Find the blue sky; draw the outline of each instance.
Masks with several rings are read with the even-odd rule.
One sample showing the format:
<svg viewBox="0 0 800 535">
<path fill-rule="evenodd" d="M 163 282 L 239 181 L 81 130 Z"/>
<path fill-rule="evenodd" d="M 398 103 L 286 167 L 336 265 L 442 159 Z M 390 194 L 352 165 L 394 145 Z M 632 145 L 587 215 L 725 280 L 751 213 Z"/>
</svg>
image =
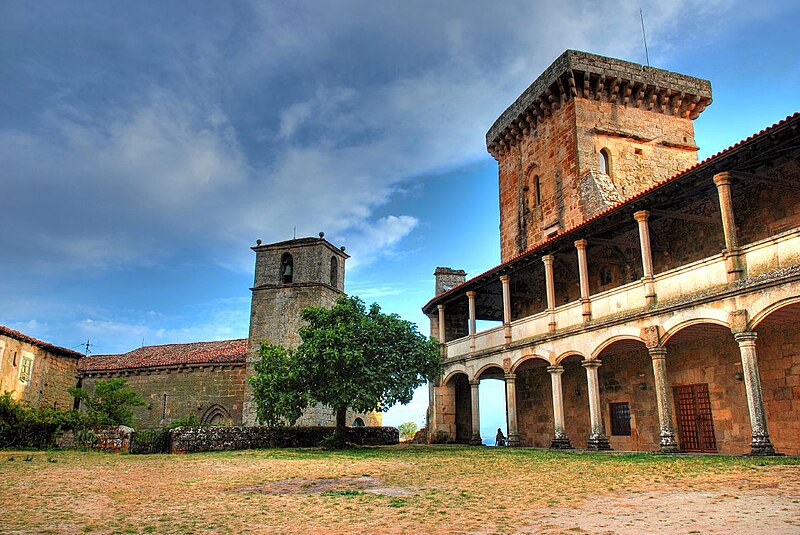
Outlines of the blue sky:
<svg viewBox="0 0 800 535">
<path fill-rule="evenodd" d="M 436 265 L 464 268 L 473 276 L 499 262 L 496 162 L 485 152 L 484 134 L 493 121 L 564 49 L 574 48 L 643 63 L 639 7 L 644 9 L 651 65 L 712 80 L 714 102 L 694 124 L 702 159 L 800 109 L 800 47 L 796 36 L 800 5 L 792 1 L 611 1 L 605 2 L 268 2 L 126 2 L 2 2 L 0 15 L 0 323 L 69 348 L 91 339 L 93 353 L 124 352 L 140 345 L 246 337 L 255 240 L 274 241 L 325 231 L 327 239 L 348 249 L 347 290 L 429 329 L 420 308 L 431 296 Z M 420 394 L 409 407 L 390 410 L 386 422 L 421 421 L 427 400 Z M 498 425 L 496 402 L 486 401 L 484 423 L 490 437 Z"/>
</svg>

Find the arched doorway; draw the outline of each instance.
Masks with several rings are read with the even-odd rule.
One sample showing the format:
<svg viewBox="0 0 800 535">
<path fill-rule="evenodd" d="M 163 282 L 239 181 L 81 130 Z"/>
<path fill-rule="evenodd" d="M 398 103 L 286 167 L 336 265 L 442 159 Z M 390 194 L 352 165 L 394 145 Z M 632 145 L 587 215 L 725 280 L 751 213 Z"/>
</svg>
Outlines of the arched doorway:
<svg viewBox="0 0 800 535">
<path fill-rule="evenodd" d="M 694 452 L 737 454 L 749 453 L 750 426 L 745 388 L 742 379 L 741 359 L 738 346 L 728 326 L 716 321 L 699 319 L 671 331 L 665 337 L 667 378 L 673 395 L 673 412 L 679 448 L 683 451 Z"/>
<path fill-rule="evenodd" d="M 505 437 L 508 437 L 507 418 L 507 405 L 505 387 L 504 371 L 500 366 L 492 365 L 479 370 L 477 378 L 479 382 L 479 408 L 480 434 L 482 443 L 488 445 L 494 445 L 498 428 L 502 431 Z"/>
<path fill-rule="evenodd" d="M 562 374 L 562 396 L 564 408 L 566 434 L 574 447 L 585 447 L 591 430 L 590 423 L 589 403 L 586 373 L 582 365 L 585 356 L 578 354 L 571 354 L 560 359 L 558 363 L 564 370 Z"/>
<path fill-rule="evenodd" d="M 461 372 L 457 372 L 447 377 L 443 385 L 441 396 L 441 412 L 440 416 L 444 425 L 449 429 L 447 439 L 450 442 L 461 444 L 469 444 L 472 433 L 472 408 L 470 384 L 467 375 Z"/>
<path fill-rule="evenodd" d="M 551 380 L 547 369 L 549 362 L 542 357 L 534 356 L 521 361 L 515 369 L 516 398 L 518 429 L 521 446 L 549 448 L 553 437 L 553 413 Z"/>
</svg>

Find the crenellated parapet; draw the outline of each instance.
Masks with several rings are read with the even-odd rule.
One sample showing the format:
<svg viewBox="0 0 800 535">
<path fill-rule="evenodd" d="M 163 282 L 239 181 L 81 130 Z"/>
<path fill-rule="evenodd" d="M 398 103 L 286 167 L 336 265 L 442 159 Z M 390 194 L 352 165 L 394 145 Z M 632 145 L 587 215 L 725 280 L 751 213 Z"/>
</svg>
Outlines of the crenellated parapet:
<svg viewBox="0 0 800 535">
<path fill-rule="evenodd" d="M 550 116 L 569 101 L 577 99 L 597 100 L 683 118 L 694 119 L 711 103 L 711 86 L 709 81 L 669 71 L 620 60 L 568 49 L 546 69 L 495 122 L 486 135 L 487 151 L 497 159 L 532 133 Z"/>
</svg>

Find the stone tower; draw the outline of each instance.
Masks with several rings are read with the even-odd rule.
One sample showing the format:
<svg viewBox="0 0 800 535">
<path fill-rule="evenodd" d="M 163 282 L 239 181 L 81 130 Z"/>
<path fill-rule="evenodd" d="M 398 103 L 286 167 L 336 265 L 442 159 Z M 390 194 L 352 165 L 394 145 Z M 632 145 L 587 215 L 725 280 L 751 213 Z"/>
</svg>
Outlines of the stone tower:
<svg viewBox="0 0 800 535">
<path fill-rule="evenodd" d="M 337 248 L 323 238 L 324 234 L 320 233 L 320 238 L 303 238 L 252 247 L 256 254 L 255 274 L 251 305 L 250 327 L 247 356 L 247 379 L 252 375 L 262 341 L 287 346 L 297 346 L 301 342 L 298 331 L 301 326 L 300 311 L 309 305 L 331 307 L 338 297 L 344 295 L 345 262 L 348 257 L 343 248 Z M 243 409 L 243 424 L 255 425 L 255 407 L 252 400 L 252 392 L 247 381 Z M 316 415 L 308 415 L 299 425 L 312 425 Z"/>
<path fill-rule="evenodd" d="M 486 135 L 487 149 L 499 163 L 499 178 L 502 261 L 506 261 L 539 243 L 672 176 L 698 162 L 692 122 L 711 101 L 711 87 L 708 81 L 633 63 L 568 49 L 499 117 Z"/>
</svg>

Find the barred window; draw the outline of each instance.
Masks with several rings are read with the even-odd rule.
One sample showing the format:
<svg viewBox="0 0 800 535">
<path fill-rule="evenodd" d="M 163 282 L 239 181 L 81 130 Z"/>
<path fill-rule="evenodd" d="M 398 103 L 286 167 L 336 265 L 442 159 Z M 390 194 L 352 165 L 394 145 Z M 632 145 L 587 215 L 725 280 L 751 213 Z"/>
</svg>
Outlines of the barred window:
<svg viewBox="0 0 800 535">
<path fill-rule="evenodd" d="M 609 410 L 611 418 L 611 434 L 617 436 L 631 436 L 630 415 L 629 403 L 625 402 L 623 403 L 609 403 Z"/>
</svg>

